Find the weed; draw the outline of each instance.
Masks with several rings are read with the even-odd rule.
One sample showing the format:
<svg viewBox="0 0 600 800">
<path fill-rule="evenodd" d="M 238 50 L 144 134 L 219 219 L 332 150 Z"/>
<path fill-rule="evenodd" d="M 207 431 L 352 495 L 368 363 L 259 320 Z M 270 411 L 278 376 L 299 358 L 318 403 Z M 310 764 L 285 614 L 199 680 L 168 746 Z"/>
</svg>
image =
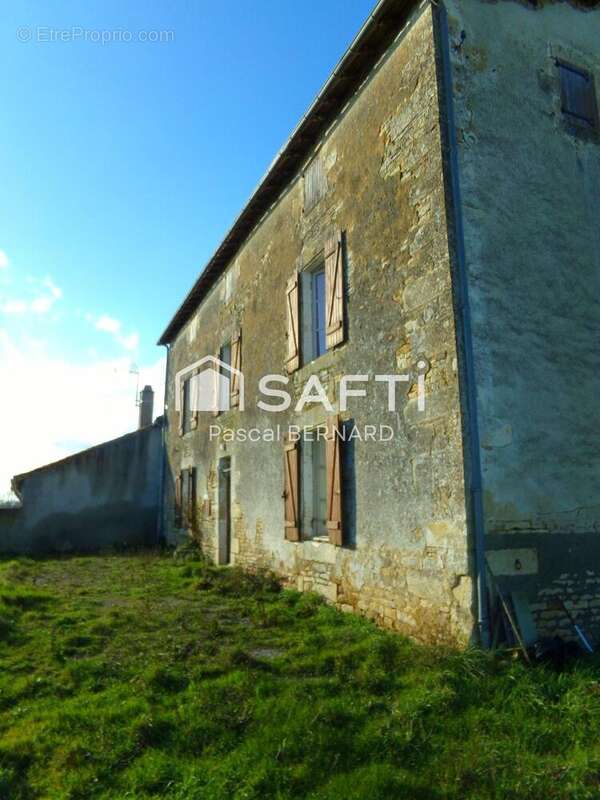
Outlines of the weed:
<svg viewBox="0 0 600 800">
<path fill-rule="evenodd" d="M 204 562 L 195 548 L 186 548 L 176 557 L 152 553 L 0 562 L 0 799 L 25 800 L 39 798 L 207 800 L 297 800 L 377 800 L 390 797 L 435 800 L 516 798 L 526 800 L 590 800 L 600 795 L 600 669 L 596 659 L 583 660 L 558 673 L 543 666 L 531 668 L 479 652 L 417 646 L 352 615 L 339 614 L 316 595 L 282 590 L 273 575 L 216 567 Z"/>
</svg>

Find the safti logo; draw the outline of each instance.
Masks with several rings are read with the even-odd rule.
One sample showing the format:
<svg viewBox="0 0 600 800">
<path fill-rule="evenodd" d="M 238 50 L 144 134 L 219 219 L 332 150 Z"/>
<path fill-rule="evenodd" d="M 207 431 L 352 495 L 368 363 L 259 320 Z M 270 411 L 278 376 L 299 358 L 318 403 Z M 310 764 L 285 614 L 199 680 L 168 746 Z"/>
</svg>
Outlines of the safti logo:
<svg viewBox="0 0 600 800">
<path fill-rule="evenodd" d="M 178 372 L 175 378 L 175 411 L 197 413 L 206 411 L 216 413 L 229 410 L 233 407 L 244 411 L 244 377 L 241 371 L 213 356 L 209 355 Z M 338 388 L 339 412 L 348 411 L 348 398 L 366 398 L 368 394 L 367 388 L 372 382 L 382 385 L 381 390 L 386 395 L 388 413 L 397 411 L 396 395 L 399 385 L 405 385 L 405 392 L 416 383 L 417 409 L 422 413 L 425 409 L 425 377 L 431 366 L 426 358 L 420 358 L 411 372 L 402 374 L 357 374 L 340 376 Z M 269 374 L 259 379 L 258 388 L 260 397 L 257 401 L 257 408 L 267 412 L 279 412 L 288 410 L 292 404 L 292 397 L 285 387 L 291 382 L 287 375 Z M 320 404 L 330 414 L 334 410 L 327 393 L 318 376 L 313 374 L 307 380 L 294 407 L 294 412 L 302 411 L 306 405 Z"/>
<path fill-rule="evenodd" d="M 212 355 L 208 355 L 175 374 L 175 408 L 180 413 L 184 407 L 194 413 L 203 411 L 212 412 L 220 412 L 227 411 L 234 406 L 240 410 L 244 410 L 244 377 L 241 371 Z"/>
</svg>

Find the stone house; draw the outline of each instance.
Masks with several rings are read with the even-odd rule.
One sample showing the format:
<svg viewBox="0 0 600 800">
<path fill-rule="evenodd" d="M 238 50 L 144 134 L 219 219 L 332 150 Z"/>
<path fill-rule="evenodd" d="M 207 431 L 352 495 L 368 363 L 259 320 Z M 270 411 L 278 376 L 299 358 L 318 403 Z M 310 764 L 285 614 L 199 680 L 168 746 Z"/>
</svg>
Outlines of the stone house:
<svg viewBox="0 0 600 800">
<path fill-rule="evenodd" d="M 596 94 L 600 79 L 600 11 L 564 2 L 512 2 L 381 0 L 274 162 L 163 333 L 159 343 L 168 346 L 164 530 L 172 540 L 191 532 L 216 562 L 274 569 L 292 586 L 321 593 L 344 609 L 357 611 L 424 641 L 489 641 L 489 571 L 507 591 L 524 593 L 542 634 L 568 633 L 555 599 L 561 597 L 590 632 L 600 628 L 600 445 L 595 417 L 600 389 L 600 224 L 600 132 Z M 214 397 L 202 405 L 208 385 Z"/>
</svg>

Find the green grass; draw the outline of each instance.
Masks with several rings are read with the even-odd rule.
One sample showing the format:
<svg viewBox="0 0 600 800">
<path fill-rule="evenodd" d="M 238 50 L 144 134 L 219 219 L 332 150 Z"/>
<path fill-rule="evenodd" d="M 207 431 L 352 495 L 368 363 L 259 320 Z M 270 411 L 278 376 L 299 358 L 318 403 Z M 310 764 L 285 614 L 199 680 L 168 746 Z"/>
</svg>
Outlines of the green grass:
<svg viewBox="0 0 600 800">
<path fill-rule="evenodd" d="M 600 797 L 600 664 L 581 661 L 560 674 L 542 666 L 530 668 L 509 659 L 493 659 L 477 651 L 458 652 L 417 646 L 352 615 L 340 614 L 313 596 L 280 590 L 274 580 L 160 555 L 149 554 L 43 560 L 0 561 L 0 798 L 10 800 L 33 798 L 166 798 L 173 800 L 257 800 L 309 798 L 313 800 L 373 800 L 393 798 L 518 798 L 575 800 Z"/>
</svg>

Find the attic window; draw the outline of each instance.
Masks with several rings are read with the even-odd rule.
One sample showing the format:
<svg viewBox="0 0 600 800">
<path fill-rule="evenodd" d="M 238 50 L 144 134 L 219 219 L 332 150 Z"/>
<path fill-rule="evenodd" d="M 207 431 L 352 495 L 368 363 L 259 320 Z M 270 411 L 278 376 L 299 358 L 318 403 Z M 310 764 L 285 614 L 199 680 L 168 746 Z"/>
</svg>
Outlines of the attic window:
<svg viewBox="0 0 600 800">
<path fill-rule="evenodd" d="M 571 121 L 589 128 L 596 128 L 598 123 L 595 89 L 593 76 L 587 71 L 559 61 L 557 64 L 560 76 L 561 98 L 561 111 Z"/>
</svg>

